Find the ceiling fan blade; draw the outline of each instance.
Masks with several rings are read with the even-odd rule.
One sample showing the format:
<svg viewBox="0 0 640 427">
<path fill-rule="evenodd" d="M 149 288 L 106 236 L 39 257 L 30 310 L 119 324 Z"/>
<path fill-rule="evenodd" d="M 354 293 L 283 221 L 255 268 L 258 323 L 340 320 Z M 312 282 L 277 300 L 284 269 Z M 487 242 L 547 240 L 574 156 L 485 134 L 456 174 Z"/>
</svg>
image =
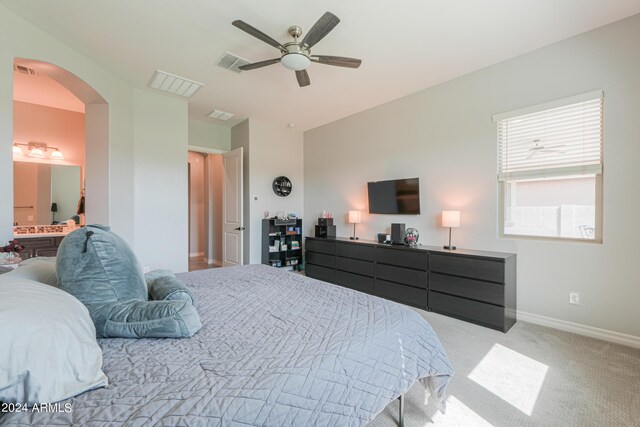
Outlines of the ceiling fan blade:
<svg viewBox="0 0 640 427">
<path fill-rule="evenodd" d="M 358 68 L 361 64 L 363 60 L 353 58 L 345 57 L 334 56 L 320 55 L 312 55 L 310 59 L 315 62 L 328 65 L 344 67 L 351 68 Z"/>
<path fill-rule="evenodd" d="M 301 42 L 301 46 L 305 45 L 309 48 L 313 47 L 316 44 L 328 34 L 340 21 L 338 17 L 329 12 L 325 12 L 325 13 L 313 26 L 307 33 Z"/>
<path fill-rule="evenodd" d="M 281 58 L 274 58 L 276 59 L 272 59 L 249 64 L 238 67 L 240 69 L 244 71 L 252 70 L 255 69 L 263 67 L 277 63 L 281 61 Z"/>
<path fill-rule="evenodd" d="M 286 52 L 286 49 L 279 42 L 252 26 L 248 24 L 241 20 L 235 20 L 231 24 L 238 28 L 266 43 L 272 46 L 277 48 L 283 52 Z"/>
<path fill-rule="evenodd" d="M 310 79 L 308 74 L 306 70 L 302 70 L 300 71 L 296 71 L 296 77 L 298 81 L 300 87 L 310 86 Z"/>
</svg>

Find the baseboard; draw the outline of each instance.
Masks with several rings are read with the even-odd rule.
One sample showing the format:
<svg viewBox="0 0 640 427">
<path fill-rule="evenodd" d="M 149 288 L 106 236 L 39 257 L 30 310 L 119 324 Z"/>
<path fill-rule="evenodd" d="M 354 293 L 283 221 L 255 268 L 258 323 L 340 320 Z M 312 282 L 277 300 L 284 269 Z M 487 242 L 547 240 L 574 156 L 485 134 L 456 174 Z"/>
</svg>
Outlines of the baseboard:
<svg viewBox="0 0 640 427">
<path fill-rule="evenodd" d="M 203 261 L 210 265 L 214 265 L 218 267 L 222 267 L 222 262 L 218 260 L 212 259 L 210 259 L 204 258 Z"/>
<path fill-rule="evenodd" d="M 629 346 L 635 348 L 640 348 L 640 337 L 599 328 L 562 320 L 525 312 L 517 311 L 517 320 L 521 320 L 527 322 L 565 331 L 618 344 Z"/>
<path fill-rule="evenodd" d="M 198 252 L 194 253 L 190 253 L 189 256 L 190 258 L 197 257 L 202 257 L 204 256 L 204 252 Z"/>
</svg>

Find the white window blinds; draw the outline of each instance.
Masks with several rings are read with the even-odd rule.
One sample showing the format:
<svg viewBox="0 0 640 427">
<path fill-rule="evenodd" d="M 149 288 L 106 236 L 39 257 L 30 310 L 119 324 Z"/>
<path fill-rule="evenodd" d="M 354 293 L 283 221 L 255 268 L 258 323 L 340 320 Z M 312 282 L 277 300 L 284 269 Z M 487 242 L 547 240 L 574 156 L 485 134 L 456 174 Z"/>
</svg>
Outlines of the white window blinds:
<svg viewBox="0 0 640 427">
<path fill-rule="evenodd" d="M 498 180 L 502 181 L 522 179 L 532 179 L 556 176 L 598 174 L 602 172 L 603 98 L 601 90 L 533 107 L 494 116 L 498 129 Z"/>
</svg>

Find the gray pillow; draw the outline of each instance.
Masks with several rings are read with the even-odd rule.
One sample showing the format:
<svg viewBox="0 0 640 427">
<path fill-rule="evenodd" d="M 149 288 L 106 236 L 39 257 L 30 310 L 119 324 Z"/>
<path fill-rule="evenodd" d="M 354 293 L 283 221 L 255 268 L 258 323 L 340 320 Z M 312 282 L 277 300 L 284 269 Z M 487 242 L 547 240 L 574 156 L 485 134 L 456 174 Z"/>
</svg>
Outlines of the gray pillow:
<svg viewBox="0 0 640 427">
<path fill-rule="evenodd" d="M 150 299 L 159 301 L 162 300 L 181 300 L 186 301 L 195 306 L 195 298 L 190 290 L 181 282 L 176 278 L 174 273 L 170 270 L 154 270 L 148 273 L 145 273 L 145 278 L 149 292 Z"/>
<path fill-rule="evenodd" d="M 18 277 L 43 283 L 52 286 L 57 287 L 56 266 L 56 261 L 55 257 L 34 257 L 21 262 L 17 268 L 7 274 L 14 277 Z"/>
<path fill-rule="evenodd" d="M 123 337 L 127 338 L 160 337 L 178 338 L 191 336 L 201 328 L 200 319 L 194 306 L 188 301 L 148 301 L 148 289 L 138 260 L 129 245 L 106 226 L 90 225 L 71 232 L 63 239 L 58 250 L 56 270 L 60 288 L 72 294 L 87 306 L 99 337 Z"/>
</svg>

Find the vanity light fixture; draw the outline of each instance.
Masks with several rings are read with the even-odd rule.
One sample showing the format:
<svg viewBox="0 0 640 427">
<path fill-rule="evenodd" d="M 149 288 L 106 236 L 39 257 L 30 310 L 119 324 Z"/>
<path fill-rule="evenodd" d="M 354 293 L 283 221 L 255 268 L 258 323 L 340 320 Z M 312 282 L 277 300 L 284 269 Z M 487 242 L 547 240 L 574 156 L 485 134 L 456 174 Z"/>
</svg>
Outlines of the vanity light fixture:
<svg viewBox="0 0 640 427">
<path fill-rule="evenodd" d="M 46 152 L 51 151 L 49 158 L 53 160 L 64 160 L 64 157 L 61 151 L 56 147 L 49 147 L 46 143 L 34 142 L 29 142 L 28 144 L 18 143 L 13 143 L 13 154 L 16 155 L 25 156 L 24 152 L 21 147 L 23 146 L 29 149 L 28 156 L 30 157 L 43 159 L 47 157 Z"/>
<path fill-rule="evenodd" d="M 59 149 L 55 148 L 52 152 L 50 156 L 51 159 L 62 160 L 64 160 L 64 157 L 62 153 Z"/>
<path fill-rule="evenodd" d="M 42 149 L 38 147 L 32 147 L 29 152 L 29 157 L 39 158 L 43 158 L 45 157 L 44 153 Z"/>
</svg>

